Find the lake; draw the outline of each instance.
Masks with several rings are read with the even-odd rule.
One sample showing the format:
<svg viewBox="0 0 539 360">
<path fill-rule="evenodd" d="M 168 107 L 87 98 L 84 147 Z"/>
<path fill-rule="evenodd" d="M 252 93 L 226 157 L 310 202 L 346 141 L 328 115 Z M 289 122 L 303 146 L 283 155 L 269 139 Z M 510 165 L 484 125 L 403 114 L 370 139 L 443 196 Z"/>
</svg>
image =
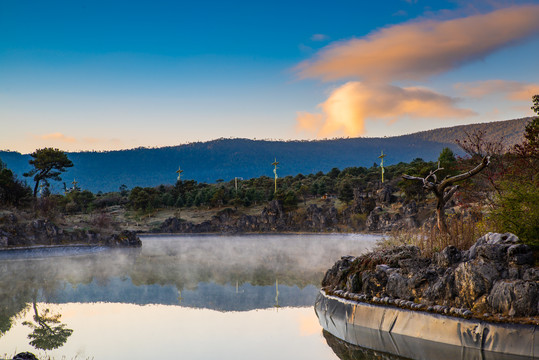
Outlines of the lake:
<svg viewBox="0 0 539 360">
<path fill-rule="evenodd" d="M 73 359 L 338 359 L 328 333 L 323 333 L 313 308 L 320 284 L 326 270 L 343 255 L 359 255 L 374 246 L 378 236 L 350 234 L 333 235 L 144 236 L 142 249 L 80 248 L 0 252 L 0 357 L 10 357 L 18 352 L 30 351 L 42 358 Z"/>
</svg>

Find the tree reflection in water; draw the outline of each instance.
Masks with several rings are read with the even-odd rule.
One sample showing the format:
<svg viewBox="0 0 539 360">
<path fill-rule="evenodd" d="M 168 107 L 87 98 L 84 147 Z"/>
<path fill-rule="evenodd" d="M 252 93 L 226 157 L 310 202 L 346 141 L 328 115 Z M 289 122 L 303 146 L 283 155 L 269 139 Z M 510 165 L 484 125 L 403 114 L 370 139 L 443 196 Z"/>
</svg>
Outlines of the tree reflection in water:
<svg viewBox="0 0 539 360">
<path fill-rule="evenodd" d="M 31 339 L 30 344 L 31 345 L 38 349 L 49 350 L 58 348 L 65 344 L 65 343 L 74 330 L 66 328 L 66 324 L 60 323 L 61 314 L 53 314 L 49 309 L 45 308 L 40 315 L 36 303 L 34 300 L 33 305 L 34 314 L 33 319 L 35 323 L 24 321 L 23 324 L 33 329 L 33 332 L 28 335 L 28 338 Z"/>
<path fill-rule="evenodd" d="M 53 312 L 48 304 L 108 302 L 134 304 L 158 304 L 226 311 L 247 311 L 258 309 L 311 306 L 318 292 L 318 287 L 327 269 L 343 254 L 358 254 L 373 245 L 376 238 L 351 235 L 250 235 L 246 236 L 167 236 L 145 237 L 142 249 L 112 249 L 97 252 L 82 249 L 73 256 L 50 257 L 53 251 L 43 255 L 11 254 L 0 262 L 0 341 L 7 334 L 18 319 L 33 311 L 33 317 L 24 323 L 32 331 L 28 337 L 35 348 L 47 350 L 62 348 L 73 331 L 60 321 L 61 317 Z"/>
</svg>

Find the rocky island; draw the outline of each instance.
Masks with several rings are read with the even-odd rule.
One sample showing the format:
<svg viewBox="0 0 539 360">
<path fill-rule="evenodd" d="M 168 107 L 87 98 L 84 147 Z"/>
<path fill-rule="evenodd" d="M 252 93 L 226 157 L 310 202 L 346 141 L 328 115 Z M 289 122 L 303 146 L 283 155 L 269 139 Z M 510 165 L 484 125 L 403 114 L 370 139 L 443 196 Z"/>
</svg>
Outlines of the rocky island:
<svg viewBox="0 0 539 360">
<path fill-rule="evenodd" d="M 478 239 L 469 250 L 463 251 L 453 246 L 449 246 L 430 257 L 423 257 L 416 246 L 403 246 L 381 249 L 357 257 L 344 256 L 326 273 L 315 308 L 324 329 L 341 339 L 356 345 L 387 349 L 381 340 L 386 336 L 406 343 L 401 349 L 413 347 L 408 341 L 421 339 L 453 346 L 530 358 L 539 355 L 539 338 L 534 335 L 539 324 L 539 268 L 535 264 L 532 250 L 512 234 L 489 233 Z M 373 343 L 362 344 L 371 332 L 375 332 Z M 396 351 L 401 357 L 411 354 Z"/>
<path fill-rule="evenodd" d="M 322 283 L 322 289 L 325 293 L 355 300 L 391 305 L 419 310 L 469 317 L 486 317 L 492 320 L 515 320 L 529 322 L 539 325 L 539 267 L 534 266 L 534 258 L 531 249 L 512 234 L 489 233 L 482 237 L 468 250 L 462 251 L 450 245 L 430 258 L 422 257 L 417 246 L 403 246 L 378 250 L 358 257 L 344 256 L 327 272 Z"/>
</svg>

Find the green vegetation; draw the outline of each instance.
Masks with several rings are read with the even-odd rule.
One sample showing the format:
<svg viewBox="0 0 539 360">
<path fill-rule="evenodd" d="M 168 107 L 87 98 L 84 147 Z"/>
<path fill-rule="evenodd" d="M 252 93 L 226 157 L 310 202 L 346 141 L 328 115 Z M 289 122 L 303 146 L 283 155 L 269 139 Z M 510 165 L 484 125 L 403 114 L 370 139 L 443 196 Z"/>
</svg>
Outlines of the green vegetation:
<svg viewBox="0 0 539 360">
<path fill-rule="evenodd" d="M 348 206 L 354 198 L 354 190 L 370 199 L 380 187 L 380 171 L 377 165 L 370 168 L 360 167 L 349 167 L 342 170 L 334 168 L 326 173 L 320 172 L 315 174 L 288 176 L 278 179 L 278 192 L 274 193 L 273 179 L 265 176 L 244 180 L 219 181 L 213 184 L 202 183 L 192 180 L 182 180 L 173 185 L 162 185 L 155 187 L 135 187 L 130 190 L 123 184 L 117 191 L 92 193 L 77 186 L 66 190 L 63 195 L 44 192 L 35 200 L 44 211 L 59 214 L 86 214 L 117 206 L 125 207 L 141 215 L 148 214 L 158 209 L 184 209 L 188 208 L 209 209 L 217 209 L 227 207 L 241 207 L 248 208 L 262 205 L 273 199 L 281 200 L 287 210 L 294 210 L 300 202 L 304 204 L 311 200 L 325 197 L 338 198 Z M 416 159 L 412 162 L 386 166 L 385 177 L 388 183 L 399 182 L 402 172 L 425 172 L 436 164 L 432 162 L 426 162 L 421 159 Z M 29 196 L 29 187 L 21 183 L 25 196 Z M 409 200 L 418 194 L 407 192 L 403 195 Z M 21 201 L 8 203 L 12 205 L 26 206 Z M 9 169 L 1 170 L 10 173 Z"/>
<path fill-rule="evenodd" d="M 505 172 L 499 182 L 499 191 L 494 199 L 490 218 L 498 231 L 507 231 L 515 234 L 532 246 L 539 249 L 539 117 L 535 117 L 526 127 L 523 142 L 515 146 L 509 154 L 510 161 Z M 532 108 L 539 116 L 539 95 L 534 95 Z"/>
<path fill-rule="evenodd" d="M 35 184 L 32 196 L 37 197 L 37 193 L 41 180 L 48 187 L 49 183 L 49 179 L 52 180 L 61 181 L 60 174 L 67 170 L 65 169 L 74 165 L 64 152 L 53 148 L 45 148 L 37 150 L 30 155 L 33 159 L 28 162 L 35 168 L 24 174 L 25 177 L 33 177 Z"/>
<path fill-rule="evenodd" d="M 62 177 L 71 181 L 75 178 L 82 188 L 96 193 L 117 191 L 119 186 L 124 184 L 131 189 L 137 186 L 144 187 L 153 187 L 163 184 L 173 185 L 177 176 L 176 171 L 180 165 L 183 170 L 182 179 L 191 179 L 199 182 L 212 183 L 220 179 L 228 181 L 237 177 L 248 179 L 265 175 L 273 178 L 271 163 L 277 158 L 279 162 L 279 176 L 316 173 L 320 171 L 327 173 L 333 168 L 344 169 L 348 167 L 370 167 L 375 160 L 379 165 L 378 157 L 382 149 L 386 155 L 385 165 L 411 162 L 415 157 L 430 161 L 436 160 L 443 148 L 449 147 L 456 156 L 465 155 L 454 140 L 464 138 L 466 131 L 471 132 L 473 128 L 485 131 L 485 139 L 491 141 L 502 138 L 505 146 L 509 147 L 521 141 L 521 135 L 529 118 L 489 123 L 461 126 L 395 137 L 379 138 L 349 138 L 309 141 L 282 141 L 235 139 L 218 139 L 206 142 L 200 142 L 160 148 L 140 148 L 116 151 L 67 153 L 68 157 L 76 166 L 66 170 Z M 21 178 L 23 173 L 28 172 L 31 168 L 28 163 L 30 156 L 8 151 L 0 151 L 0 156 L 12 171 Z M 61 186 L 56 187 L 51 182 L 51 191 L 56 192 L 61 191 Z"/>
<path fill-rule="evenodd" d="M 428 244 L 421 247 L 433 249 L 452 243 L 464 248 L 477 231 L 512 232 L 530 244 L 537 246 L 539 235 L 539 182 L 537 175 L 539 171 L 539 118 L 531 118 L 525 129 L 525 140 L 510 148 L 504 148 L 500 139 L 494 141 L 484 130 L 472 131 L 458 141 L 467 157 L 458 157 L 450 147 L 441 148 L 436 162 L 416 158 L 411 161 L 385 166 L 385 186 L 390 189 L 389 198 L 380 200 L 382 186 L 379 166 L 375 163 L 370 167 L 363 166 L 339 168 L 333 166 L 329 171 L 285 176 L 278 179 L 278 191 L 274 192 L 274 179 L 266 176 L 226 181 L 218 174 L 214 174 L 215 183 L 198 182 L 194 180 L 182 180 L 175 183 L 156 186 L 134 186 L 131 190 L 124 183 L 115 191 L 96 193 L 75 185 L 70 190 L 64 185 L 64 194 L 51 194 L 47 185 L 37 197 L 40 184 L 48 185 L 50 180 L 60 180 L 60 174 L 73 165 L 67 155 L 57 149 L 46 148 L 37 150 L 32 154 L 29 162 L 34 168 L 25 175 L 34 177 L 34 200 L 31 189 L 0 161 L 0 208 L 14 207 L 24 209 L 32 205 L 33 215 L 54 219 L 67 215 L 82 218 L 93 226 L 101 227 L 137 224 L 143 219 L 153 217 L 157 211 L 199 223 L 225 211 L 230 215 L 232 209 L 251 215 L 259 214 L 268 201 L 279 200 L 286 212 L 296 211 L 290 217 L 304 222 L 307 207 L 311 204 L 334 206 L 340 219 L 346 218 L 347 229 L 364 229 L 369 214 L 376 206 L 381 217 L 402 212 L 402 208 L 412 203 L 419 208 L 417 223 L 426 225 L 419 235 L 398 235 L 403 240 Z M 430 179 L 434 170 L 438 179 L 450 179 L 475 167 L 484 155 L 490 155 L 491 163 L 481 173 L 459 184 L 459 188 L 450 186 L 453 199 L 444 200 L 437 210 L 445 211 L 446 206 L 455 208 L 447 220 L 445 236 L 432 230 L 436 198 L 424 190 L 423 181 L 403 181 L 402 174 L 409 174 L 418 179 Z M 150 149 L 140 149 L 142 157 L 152 158 Z M 150 226 L 156 227 L 166 219 L 156 217 Z M 539 96 L 534 96 L 534 111 L 539 110 Z M 214 144 L 221 152 L 225 140 L 219 140 Z M 152 167 L 142 172 L 149 173 L 156 169 Z M 295 162 L 300 161 L 303 154 L 299 153 Z M 172 174 L 177 165 L 170 164 Z M 252 146 L 252 142 L 241 140 L 247 145 Z M 321 141 L 308 146 L 320 146 Z M 343 147 L 348 139 L 341 139 Z M 296 146 L 295 141 L 286 146 Z"/>
<path fill-rule="evenodd" d="M 0 206 L 8 206 L 6 205 L 20 206 L 28 200 L 30 196 L 31 192 L 30 188 L 16 177 L 11 170 L 6 167 L 5 162 L 4 164 L 0 158 Z"/>
</svg>

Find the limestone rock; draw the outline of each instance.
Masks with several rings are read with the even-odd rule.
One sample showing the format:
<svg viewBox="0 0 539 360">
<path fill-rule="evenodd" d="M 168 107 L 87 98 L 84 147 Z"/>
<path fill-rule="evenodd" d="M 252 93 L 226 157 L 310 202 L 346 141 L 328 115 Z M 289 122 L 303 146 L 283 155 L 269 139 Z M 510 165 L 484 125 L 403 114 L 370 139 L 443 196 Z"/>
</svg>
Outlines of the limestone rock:
<svg viewBox="0 0 539 360">
<path fill-rule="evenodd" d="M 114 235 L 110 238 L 106 244 L 107 245 L 115 247 L 141 247 L 142 243 L 140 239 L 134 231 L 125 230 L 118 234 Z"/>
<path fill-rule="evenodd" d="M 532 250 L 525 244 L 516 244 L 510 246 L 507 250 L 507 257 L 510 264 L 519 265 L 533 265 L 534 261 L 533 254 Z"/>
<path fill-rule="evenodd" d="M 539 298 L 539 283 L 520 280 L 503 280 L 495 283 L 491 293 L 488 297 L 488 303 L 494 310 L 503 314 L 503 315 L 516 316 L 532 316 L 538 314 Z"/>
<path fill-rule="evenodd" d="M 408 278 L 402 275 L 400 272 L 397 271 L 392 273 L 388 276 L 387 283 L 387 287 L 386 291 L 389 296 L 400 299 L 408 300 L 412 300 L 413 296 L 408 283 Z"/>
<path fill-rule="evenodd" d="M 380 297 L 385 296 L 385 289 L 388 279 L 387 272 L 381 269 L 378 269 L 374 271 L 369 270 L 362 272 L 362 292 L 369 296 L 376 296 Z"/>
<path fill-rule="evenodd" d="M 346 284 L 346 289 L 348 292 L 357 293 L 361 291 L 362 287 L 362 281 L 361 276 L 357 273 L 353 273 L 352 275 L 348 276 Z"/>
<path fill-rule="evenodd" d="M 392 203 L 396 201 L 396 197 L 392 195 L 396 190 L 393 186 L 387 184 L 385 185 L 384 185 L 382 189 L 378 190 L 377 195 L 379 203 L 383 203 L 387 205 Z"/>
<path fill-rule="evenodd" d="M 447 267 L 451 266 L 460 262 L 462 258 L 462 252 L 452 245 L 445 247 L 441 252 L 434 254 L 434 260 L 437 266 L 442 267 Z"/>
<path fill-rule="evenodd" d="M 504 316 L 526 317 L 539 315 L 539 268 L 533 266 L 534 262 L 533 253 L 512 234 L 494 234 L 490 233 L 478 239 L 469 251 L 462 251 L 450 245 L 430 258 L 422 257 L 418 248 L 413 246 L 402 246 L 377 250 L 354 259 L 350 257 L 343 258 L 326 274 L 323 285 L 337 294 L 346 292 L 351 298 L 380 300 L 386 298 L 391 300 L 381 302 L 416 309 L 429 309 L 446 314 L 466 316 L 488 313 Z"/>
<path fill-rule="evenodd" d="M 356 258 L 352 256 L 343 256 L 340 260 L 336 262 L 332 268 L 327 271 L 323 280 L 322 281 L 322 287 L 326 287 L 331 286 L 335 288 L 341 284 L 341 283 L 346 277 L 348 270 L 350 270 L 353 261 Z"/>
<path fill-rule="evenodd" d="M 483 261 L 482 259 L 475 259 L 471 261 L 459 264 L 455 272 L 455 280 L 458 296 L 463 302 L 462 306 L 473 307 L 476 300 L 483 295 L 488 294 L 493 286 L 495 281 L 500 278 L 500 274 L 497 269 L 492 263 Z"/>
</svg>

